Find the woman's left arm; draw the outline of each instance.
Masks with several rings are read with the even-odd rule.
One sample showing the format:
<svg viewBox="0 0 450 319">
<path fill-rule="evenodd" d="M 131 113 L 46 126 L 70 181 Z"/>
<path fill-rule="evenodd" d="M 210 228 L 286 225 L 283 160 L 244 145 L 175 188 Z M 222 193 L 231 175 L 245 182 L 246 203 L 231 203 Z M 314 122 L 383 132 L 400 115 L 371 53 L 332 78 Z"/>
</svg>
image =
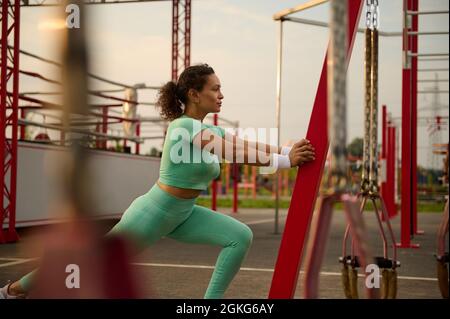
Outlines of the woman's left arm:
<svg viewBox="0 0 450 319">
<path fill-rule="evenodd" d="M 251 141 L 244 139 L 242 139 L 237 136 L 227 132 L 225 132 L 225 134 L 224 139 L 234 145 L 240 145 L 245 149 L 251 149 L 264 153 L 268 156 L 273 153 L 281 154 L 282 147 L 278 147 L 274 145 L 267 144 L 259 142 Z"/>
</svg>

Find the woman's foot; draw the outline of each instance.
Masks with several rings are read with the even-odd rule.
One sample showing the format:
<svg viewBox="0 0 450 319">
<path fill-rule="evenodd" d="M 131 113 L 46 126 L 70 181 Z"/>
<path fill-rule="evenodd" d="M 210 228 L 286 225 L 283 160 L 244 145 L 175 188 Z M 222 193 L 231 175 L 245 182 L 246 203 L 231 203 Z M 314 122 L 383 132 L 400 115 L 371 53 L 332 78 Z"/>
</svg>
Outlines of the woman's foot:
<svg viewBox="0 0 450 319">
<path fill-rule="evenodd" d="M 19 291 L 17 283 L 8 283 L 8 284 L 1 288 L 0 289 L 0 299 L 22 299 L 26 297 L 25 293 Z"/>
</svg>

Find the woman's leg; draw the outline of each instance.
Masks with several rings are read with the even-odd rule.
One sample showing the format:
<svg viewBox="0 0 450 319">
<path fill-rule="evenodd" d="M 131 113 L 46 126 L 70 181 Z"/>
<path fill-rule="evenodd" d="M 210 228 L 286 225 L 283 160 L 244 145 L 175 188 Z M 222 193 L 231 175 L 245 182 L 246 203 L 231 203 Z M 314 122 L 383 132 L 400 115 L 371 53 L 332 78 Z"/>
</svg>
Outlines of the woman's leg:
<svg viewBox="0 0 450 319">
<path fill-rule="evenodd" d="M 194 201 L 176 201 L 176 199 L 169 197 L 158 188 L 154 187 L 147 193 L 135 199 L 128 209 L 124 213 L 120 221 L 107 233 L 105 237 L 114 236 L 120 236 L 132 243 L 133 249 L 133 253 L 137 254 L 161 238 L 171 232 L 188 218 L 192 210 Z M 10 285 L 9 292 L 15 295 L 24 294 L 29 292 L 36 277 L 38 268 L 24 276 L 19 280 Z"/>
<path fill-rule="evenodd" d="M 167 236 L 180 241 L 190 243 L 216 245 L 223 247 L 220 253 L 216 263 L 215 269 L 204 297 L 209 299 L 213 299 L 223 298 L 225 291 L 238 271 L 244 259 L 251 244 L 253 236 L 251 229 L 246 225 L 233 218 L 213 211 L 204 207 L 195 205 L 191 215 L 188 219 Z"/>
</svg>

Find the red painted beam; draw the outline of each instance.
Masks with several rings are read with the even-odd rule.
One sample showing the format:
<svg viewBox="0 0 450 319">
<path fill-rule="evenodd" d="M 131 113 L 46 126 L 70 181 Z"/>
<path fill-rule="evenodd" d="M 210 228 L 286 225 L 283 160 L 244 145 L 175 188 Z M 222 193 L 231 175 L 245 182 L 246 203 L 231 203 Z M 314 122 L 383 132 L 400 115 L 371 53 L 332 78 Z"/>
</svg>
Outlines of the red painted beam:
<svg viewBox="0 0 450 319">
<path fill-rule="evenodd" d="M 385 202 L 387 207 L 389 219 L 397 215 L 397 209 L 395 201 L 395 187 L 396 183 L 395 176 L 395 163 L 396 159 L 395 155 L 396 147 L 396 130 L 395 126 L 388 126 L 388 135 L 387 164 L 387 192 Z"/>
<path fill-rule="evenodd" d="M 411 196 L 412 200 L 411 208 L 412 214 L 412 228 L 413 234 L 423 234 L 423 231 L 418 230 L 417 211 L 417 125 L 418 93 L 417 95 L 418 88 L 417 77 L 418 71 L 418 57 L 412 57 L 411 81 L 412 81 L 411 87 L 412 91 L 411 106 L 411 138 L 412 154 L 411 158 L 412 164 L 411 168 L 412 184 Z M 412 53 L 418 53 L 418 36 L 413 36 L 411 40 L 412 48 Z M 412 15 L 412 32 L 418 32 L 418 19 L 419 15 Z M 412 11 L 419 11 L 418 0 L 412 0 Z"/>
<path fill-rule="evenodd" d="M 327 130 L 327 56 L 325 58 L 306 137 L 315 148 L 316 160 L 301 167 L 298 172 L 284 231 L 269 293 L 269 298 L 282 299 L 293 298 L 298 278 L 306 235 L 309 228 L 316 200 L 329 145 Z M 348 0 L 348 14 L 349 18 L 348 37 L 348 62 L 351 53 L 363 3 L 361 0 Z"/>
<path fill-rule="evenodd" d="M 380 190 L 381 196 L 386 204 L 387 210 L 389 211 L 388 199 L 389 193 L 389 187 L 388 185 L 389 181 L 387 178 L 387 168 L 388 146 L 388 141 L 387 134 L 388 130 L 387 123 L 387 110 L 386 105 L 382 105 L 382 128 L 381 133 L 382 131 L 381 154 L 381 162 L 380 178 L 383 174 L 385 179 L 381 179 L 381 185 Z M 384 216 L 382 213 L 382 218 L 384 221 Z"/>
<path fill-rule="evenodd" d="M 412 95 L 412 77 L 411 66 L 408 62 L 404 63 L 402 73 L 402 159 L 401 182 L 401 242 L 396 245 L 401 248 L 415 248 L 419 246 L 411 243 L 412 223 L 412 163 L 411 159 L 412 155 L 412 103 L 411 99 Z M 411 42 L 411 36 L 407 36 L 407 32 L 411 31 L 411 25 L 405 25 L 403 31 L 403 52 L 405 60 L 409 60 L 407 54 L 411 52 L 412 45 Z M 413 10 L 412 4 L 412 0 L 404 0 L 404 12 Z"/>
</svg>

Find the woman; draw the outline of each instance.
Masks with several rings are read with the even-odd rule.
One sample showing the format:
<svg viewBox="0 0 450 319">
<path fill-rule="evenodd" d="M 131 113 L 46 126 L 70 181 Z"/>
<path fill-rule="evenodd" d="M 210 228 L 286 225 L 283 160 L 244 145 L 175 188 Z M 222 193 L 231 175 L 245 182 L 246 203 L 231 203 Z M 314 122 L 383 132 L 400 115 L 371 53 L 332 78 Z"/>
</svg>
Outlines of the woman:
<svg viewBox="0 0 450 319">
<path fill-rule="evenodd" d="M 238 271 L 252 242 L 252 232 L 248 226 L 229 216 L 214 212 L 207 208 L 195 205 L 196 198 L 220 172 L 218 157 L 222 157 L 231 161 L 236 161 L 241 158 L 244 164 L 259 166 L 272 166 L 276 168 L 293 167 L 314 159 L 314 150 L 307 140 L 302 140 L 291 147 L 275 148 L 276 153 L 270 154 L 271 145 L 237 139 L 220 127 L 204 124 L 203 120 L 207 114 L 220 112 L 223 96 L 219 79 L 210 66 L 203 64 L 189 67 L 181 74 L 177 83 L 169 82 L 160 89 L 157 103 L 163 118 L 170 121 L 162 155 L 159 179 L 149 192 L 135 199 L 109 234 L 120 234 L 133 239 L 140 251 L 164 236 L 188 243 L 217 245 L 222 247 L 215 268 L 204 298 L 222 298 L 227 288 Z M 14 283 L 7 285 L 0 290 L 0 298 L 12 298 L 25 295 L 30 289 L 34 274 L 30 273 Z M 256 154 L 256 158 L 252 158 L 251 154 Z"/>
</svg>

